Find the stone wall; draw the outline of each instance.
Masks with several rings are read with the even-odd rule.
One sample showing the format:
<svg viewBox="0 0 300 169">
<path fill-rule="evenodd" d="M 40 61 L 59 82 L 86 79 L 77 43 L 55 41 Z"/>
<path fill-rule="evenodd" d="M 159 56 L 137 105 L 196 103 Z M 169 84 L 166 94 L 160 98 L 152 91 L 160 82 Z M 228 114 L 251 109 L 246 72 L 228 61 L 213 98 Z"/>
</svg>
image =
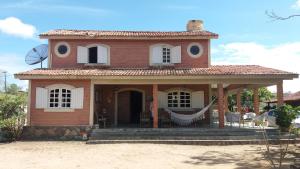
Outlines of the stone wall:
<svg viewBox="0 0 300 169">
<path fill-rule="evenodd" d="M 4 137 L 5 133 L 3 131 L 2 132 L 0 128 L 0 142 L 6 142 L 8 140 Z"/>
<path fill-rule="evenodd" d="M 87 126 L 25 126 L 21 137 L 22 140 L 87 140 L 87 137 L 91 131 L 91 127 Z"/>
</svg>

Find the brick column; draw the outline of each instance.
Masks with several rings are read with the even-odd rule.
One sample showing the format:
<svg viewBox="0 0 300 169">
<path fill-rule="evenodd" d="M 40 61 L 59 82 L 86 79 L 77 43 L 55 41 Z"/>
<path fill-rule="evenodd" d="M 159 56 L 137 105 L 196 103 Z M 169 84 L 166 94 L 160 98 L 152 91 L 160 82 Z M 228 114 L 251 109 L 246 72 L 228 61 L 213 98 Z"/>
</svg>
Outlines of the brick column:
<svg viewBox="0 0 300 169">
<path fill-rule="evenodd" d="M 236 100 L 237 112 L 241 112 L 240 113 L 242 112 L 241 99 L 241 90 L 238 90 L 236 96 Z"/>
<path fill-rule="evenodd" d="M 278 107 L 283 105 L 284 104 L 283 95 L 283 81 L 281 81 L 277 83 L 277 105 Z"/>
<path fill-rule="evenodd" d="M 224 110 L 225 112 L 229 112 L 228 103 L 228 92 L 226 92 L 228 91 L 224 92 Z"/>
<path fill-rule="evenodd" d="M 223 84 L 217 84 L 218 92 L 218 105 L 219 121 L 219 128 L 224 128 L 224 97 Z"/>
<path fill-rule="evenodd" d="M 153 84 L 153 105 L 152 109 L 153 113 L 153 128 L 158 128 L 158 86 L 157 84 Z"/>
<path fill-rule="evenodd" d="M 258 116 L 259 112 L 259 97 L 258 88 L 254 88 L 253 91 L 253 105 L 255 114 L 257 114 Z"/>
</svg>

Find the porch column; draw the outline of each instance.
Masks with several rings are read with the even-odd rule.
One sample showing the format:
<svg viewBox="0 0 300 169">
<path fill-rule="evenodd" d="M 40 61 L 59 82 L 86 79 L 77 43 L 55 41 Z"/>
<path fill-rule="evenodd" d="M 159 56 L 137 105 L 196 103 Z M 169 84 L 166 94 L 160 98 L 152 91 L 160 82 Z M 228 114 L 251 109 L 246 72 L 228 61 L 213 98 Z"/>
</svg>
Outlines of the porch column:
<svg viewBox="0 0 300 169">
<path fill-rule="evenodd" d="M 224 110 L 225 112 L 229 112 L 228 103 L 228 93 L 226 90 L 224 93 Z"/>
<path fill-rule="evenodd" d="M 278 107 L 283 105 L 284 104 L 283 95 L 283 81 L 281 81 L 277 83 L 277 105 Z"/>
<path fill-rule="evenodd" d="M 153 128 L 158 128 L 158 86 L 157 84 L 153 84 L 153 105 L 152 109 L 153 113 Z"/>
<path fill-rule="evenodd" d="M 253 105 L 255 114 L 258 115 L 259 113 L 259 93 L 258 95 L 259 91 L 258 93 L 258 88 L 254 88 L 253 91 Z"/>
<path fill-rule="evenodd" d="M 219 121 L 219 128 L 224 128 L 224 97 L 223 84 L 217 84 L 218 92 L 218 105 Z"/>
<path fill-rule="evenodd" d="M 237 92 L 236 97 L 236 102 L 237 106 L 236 104 L 237 108 L 237 112 L 241 113 L 242 112 L 241 99 L 241 92 L 240 88 Z"/>
</svg>

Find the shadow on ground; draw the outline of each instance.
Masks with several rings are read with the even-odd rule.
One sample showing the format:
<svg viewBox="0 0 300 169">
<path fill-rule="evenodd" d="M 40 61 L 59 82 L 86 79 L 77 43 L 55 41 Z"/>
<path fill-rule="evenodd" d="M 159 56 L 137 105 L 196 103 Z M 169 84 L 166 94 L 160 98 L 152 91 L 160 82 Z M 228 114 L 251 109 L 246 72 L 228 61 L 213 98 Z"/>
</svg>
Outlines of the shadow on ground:
<svg viewBox="0 0 300 169">
<path fill-rule="evenodd" d="M 236 154 L 229 153 L 216 151 L 208 151 L 198 156 L 191 156 L 189 160 L 183 162 L 186 163 L 194 165 L 200 165 L 215 166 L 225 164 L 231 164 L 236 166 L 235 169 L 250 169 L 271 168 L 268 161 L 266 157 L 266 153 L 264 147 L 262 148 L 255 146 L 251 146 L 252 149 L 248 149 L 244 152 L 243 156 Z M 286 160 L 285 159 L 283 168 L 289 168 L 289 166 L 293 161 L 295 157 L 300 157 L 300 145 L 291 145 L 289 149 L 290 151 L 288 152 Z"/>
<path fill-rule="evenodd" d="M 252 160 L 256 162 L 252 163 L 241 157 L 236 154 L 231 154 L 223 152 L 213 151 L 208 151 L 198 156 L 194 156 L 190 157 L 190 160 L 183 162 L 195 165 L 204 165 L 211 166 L 223 164 L 232 164 L 238 166 L 236 169 L 243 169 L 250 168 L 248 169 L 259 168 L 266 168 L 266 165 L 261 164 L 259 161 L 263 160 L 259 158 L 252 158 Z"/>
</svg>

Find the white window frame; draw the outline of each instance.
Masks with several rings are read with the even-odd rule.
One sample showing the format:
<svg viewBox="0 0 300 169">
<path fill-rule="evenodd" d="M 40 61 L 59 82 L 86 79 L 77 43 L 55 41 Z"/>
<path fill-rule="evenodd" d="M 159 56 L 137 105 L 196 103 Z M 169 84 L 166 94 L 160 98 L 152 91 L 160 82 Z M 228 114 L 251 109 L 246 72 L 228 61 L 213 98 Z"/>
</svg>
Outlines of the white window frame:
<svg viewBox="0 0 300 169">
<path fill-rule="evenodd" d="M 69 55 L 71 51 L 71 49 L 69 43 L 62 41 L 64 42 L 59 42 L 55 45 L 54 50 L 54 51 L 56 55 L 57 56 L 61 58 L 65 58 L 65 57 L 69 56 Z M 60 54 L 58 50 L 59 46 L 62 46 L 60 45 L 65 45 L 67 48 L 67 52 L 64 54 Z"/>
<path fill-rule="evenodd" d="M 171 61 L 171 48 L 169 46 L 163 45 L 162 48 L 162 64 L 172 64 Z"/>
<path fill-rule="evenodd" d="M 175 90 L 171 90 L 167 91 L 167 106 L 169 109 L 176 110 L 191 110 L 192 108 L 192 92 L 188 90 L 182 89 L 177 89 Z M 189 107 L 181 107 L 181 94 L 180 94 L 181 92 L 188 93 L 189 95 L 189 102 L 191 103 L 186 103 L 186 102 L 182 104 L 189 104 Z M 170 104 L 174 104 L 172 103 L 169 104 L 169 100 L 176 100 L 174 99 L 169 99 L 169 94 L 175 93 L 173 92 L 177 92 L 177 103 L 178 107 L 169 106 Z"/>
<path fill-rule="evenodd" d="M 50 89 L 48 95 L 48 107 L 51 108 L 71 108 L 71 90 L 66 88 L 53 88 L 55 89 Z M 56 94 L 55 91 L 58 90 L 58 98 L 57 96 L 58 102 L 53 101 L 55 102 L 52 103 L 51 101 L 52 97 L 51 99 L 51 93 L 52 95 L 51 91 L 54 91 L 54 95 Z M 57 103 L 58 106 L 56 107 L 51 107 L 51 104 L 55 104 Z M 63 104 L 69 104 L 69 107 L 64 107 Z M 70 100 L 68 103 L 67 101 L 63 101 L 63 99 L 70 99 Z M 70 95 L 69 97 L 67 96 L 63 97 L 63 94 Z M 67 93 L 63 93 L 63 90 L 67 91 L 65 92 Z M 54 98 L 55 99 L 56 99 L 55 95 Z"/>
<path fill-rule="evenodd" d="M 173 63 L 172 62 L 171 54 L 171 50 L 174 46 L 173 45 L 165 44 L 153 44 L 155 45 L 151 45 L 150 48 L 149 53 L 150 57 L 149 58 L 149 62 L 151 66 L 172 66 L 175 64 Z M 153 48 L 159 46 L 161 47 L 161 63 L 154 63 L 152 62 L 153 52 Z M 170 56 L 169 54 L 170 60 L 169 62 L 163 62 L 163 48 L 168 48 L 170 51 Z"/>
<path fill-rule="evenodd" d="M 72 96 L 72 89 L 76 88 L 70 85 L 62 84 L 54 84 L 56 85 L 51 85 L 46 87 L 47 90 L 48 88 L 47 103 L 47 108 L 44 110 L 48 112 L 54 111 L 57 112 L 73 111 L 75 110 L 71 108 Z M 62 107 L 62 90 L 64 89 L 69 90 L 71 92 L 70 95 L 70 107 Z M 59 90 L 58 99 L 58 107 L 50 107 L 50 98 L 51 90 L 55 90 L 57 89 Z"/>
<path fill-rule="evenodd" d="M 105 44 L 91 44 L 86 46 L 85 46 L 88 50 L 87 58 L 88 56 L 87 61 L 88 63 L 84 64 L 88 66 L 97 65 L 110 65 L 110 46 Z M 107 48 L 107 62 L 106 64 L 102 63 L 89 63 L 89 59 L 90 61 L 89 56 L 89 48 L 97 47 L 97 49 L 99 45 L 100 46 Z M 97 62 L 99 62 L 98 59 L 98 55 L 99 55 L 97 52 Z"/>
<path fill-rule="evenodd" d="M 187 53 L 188 53 L 190 57 L 194 58 L 198 58 L 202 56 L 204 52 L 204 48 L 202 44 L 201 46 L 201 44 L 196 42 L 193 42 L 189 44 L 187 48 Z M 200 50 L 198 54 L 196 55 L 192 54 L 190 51 L 190 50 L 192 46 L 198 46 L 199 50 Z"/>
</svg>

